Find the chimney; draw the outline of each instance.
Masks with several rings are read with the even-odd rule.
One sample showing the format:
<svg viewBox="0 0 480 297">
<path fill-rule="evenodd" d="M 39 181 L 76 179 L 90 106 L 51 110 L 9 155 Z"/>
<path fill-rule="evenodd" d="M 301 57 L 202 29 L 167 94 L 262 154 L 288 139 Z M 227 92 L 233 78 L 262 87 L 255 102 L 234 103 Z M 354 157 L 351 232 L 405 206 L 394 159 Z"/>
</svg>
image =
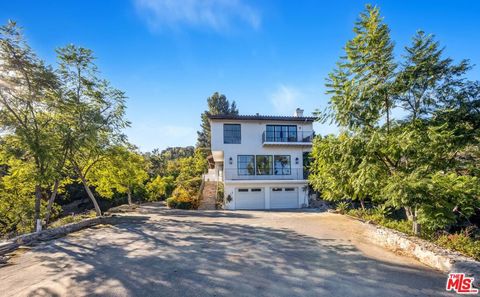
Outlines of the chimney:
<svg viewBox="0 0 480 297">
<path fill-rule="evenodd" d="M 303 117 L 303 114 L 304 110 L 299 108 L 297 108 L 294 113 L 294 116 L 297 117 Z"/>
</svg>

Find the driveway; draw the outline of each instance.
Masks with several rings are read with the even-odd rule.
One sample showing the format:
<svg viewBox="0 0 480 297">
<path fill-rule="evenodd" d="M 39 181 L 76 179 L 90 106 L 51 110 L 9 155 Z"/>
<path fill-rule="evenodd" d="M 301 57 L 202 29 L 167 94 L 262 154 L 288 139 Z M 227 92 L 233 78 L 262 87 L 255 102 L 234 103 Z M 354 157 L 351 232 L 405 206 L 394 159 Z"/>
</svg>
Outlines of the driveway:
<svg viewBox="0 0 480 297">
<path fill-rule="evenodd" d="M 362 224 L 342 216 L 328 213 L 294 211 L 290 212 L 230 211 L 191 211 L 169 210 L 157 203 L 141 206 L 139 213 L 133 214 L 114 226 L 99 226 L 77 232 L 63 238 L 43 243 L 21 253 L 13 258 L 12 264 L 0 269 L 0 296 L 232 296 L 434 296 L 445 295 L 444 289 L 446 276 L 409 258 L 403 257 L 371 244 L 362 237 Z"/>
</svg>

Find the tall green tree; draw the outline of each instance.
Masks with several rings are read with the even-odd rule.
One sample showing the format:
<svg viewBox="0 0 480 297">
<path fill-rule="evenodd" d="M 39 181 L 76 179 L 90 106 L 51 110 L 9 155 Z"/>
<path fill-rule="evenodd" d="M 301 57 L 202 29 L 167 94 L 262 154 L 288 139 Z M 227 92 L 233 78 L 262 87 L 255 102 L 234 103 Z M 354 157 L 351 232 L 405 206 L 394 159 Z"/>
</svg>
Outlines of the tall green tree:
<svg viewBox="0 0 480 297">
<path fill-rule="evenodd" d="M 397 76 L 395 85 L 397 89 L 397 95 L 395 99 L 398 103 L 398 105 L 408 112 L 408 119 L 414 121 L 418 118 L 425 117 L 430 117 L 435 110 L 442 107 L 441 96 L 445 93 L 449 94 L 456 93 L 456 89 L 463 85 L 463 76 L 471 67 L 465 59 L 455 66 L 451 58 L 442 58 L 443 48 L 440 47 L 439 42 L 435 40 L 433 35 L 429 35 L 422 31 L 418 31 L 412 39 L 412 45 L 405 47 L 404 61 L 401 65 L 401 69 Z"/>
<path fill-rule="evenodd" d="M 367 5 L 365 11 L 361 13 L 354 27 L 354 38 L 348 41 L 345 47 L 345 54 L 337 64 L 337 68 L 330 74 L 326 85 L 328 89 L 327 93 L 332 95 L 330 101 L 332 112 L 332 116 L 336 123 L 349 129 L 363 128 L 370 129 L 378 126 L 380 119 L 385 116 L 388 130 L 390 126 L 390 114 L 393 104 L 391 95 L 393 91 L 392 84 L 395 73 L 396 65 L 393 53 L 394 45 L 390 38 L 390 31 L 388 27 L 383 21 L 378 7 Z"/>
<path fill-rule="evenodd" d="M 315 141 L 312 154 L 314 158 L 310 179 L 313 186 L 329 199 L 364 199 L 368 198 L 404 209 L 408 217 L 412 220 L 414 232 L 419 233 L 421 224 L 432 230 L 446 228 L 472 216 L 479 207 L 480 195 L 478 184 L 479 134 L 480 88 L 478 82 L 466 82 L 464 75 L 471 67 L 465 59 L 456 65 L 451 58 L 443 58 L 443 50 L 433 37 L 420 31 L 413 37 L 412 44 L 407 47 L 400 69 L 396 72 L 396 65 L 393 55 L 393 44 L 389 37 L 388 27 L 384 24 L 377 8 L 368 5 L 355 26 L 353 39 L 346 44 L 344 56 L 330 75 L 327 84 L 331 98 L 331 116 L 345 132 L 336 137 L 319 138 Z M 402 107 L 406 112 L 405 116 L 392 120 L 389 115 L 392 106 Z"/>
<path fill-rule="evenodd" d="M 57 49 L 59 64 L 58 71 L 61 83 L 60 93 L 61 99 L 58 109 L 59 130 L 62 134 L 62 140 L 71 166 L 84 186 L 86 192 L 94 205 L 97 215 L 101 215 L 101 210 L 89 186 L 88 174 L 99 162 L 105 158 L 110 147 L 122 143 L 125 139 L 122 130 L 130 124 L 124 119 L 125 109 L 125 96 L 124 92 L 112 87 L 108 81 L 100 77 L 92 51 L 88 49 L 71 45 Z"/>
<path fill-rule="evenodd" d="M 58 148 L 58 140 L 54 136 L 52 124 L 53 114 L 52 110 L 55 104 L 55 91 L 57 87 L 57 80 L 54 72 L 51 67 L 46 66 L 43 61 L 38 58 L 26 42 L 19 27 L 12 21 L 0 28 L 0 126 L 19 141 L 13 142 L 27 152 L 27 158 L 31 158 L 35 171 L 32 177 L 35 181 L 35 222 L 37 230 L 41 229 L 40 211 L 41 201 L 46 194 L 46 189 L 56 174 L 55 170 Z"/>
<path fill-rule="evenodd" d="M 197 132 L 198 135 L 197 144 L 196 146 L 200 148 L 211 148 L 211 133 L 209 120 L 207 115 L 229 114 L 238 115 L 238 110 L 234 101 L 230 104 L 225 95 L 215 92 L 211 96 L 207 98 L 208 110 L 204 111 L 201 115 L 201 130 Z"/>
</svg>

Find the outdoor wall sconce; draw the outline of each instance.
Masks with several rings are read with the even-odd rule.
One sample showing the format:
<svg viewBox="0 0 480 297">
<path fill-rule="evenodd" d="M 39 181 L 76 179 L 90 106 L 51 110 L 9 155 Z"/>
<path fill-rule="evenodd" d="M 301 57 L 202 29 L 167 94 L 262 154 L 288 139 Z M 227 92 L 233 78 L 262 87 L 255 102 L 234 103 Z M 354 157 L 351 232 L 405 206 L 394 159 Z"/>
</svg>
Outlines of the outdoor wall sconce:
<svg viewBox="0 0 480 297">
<path fill-rule="evenodd" d="M 295 159 L 295 163 L 298 164 L 299 164 L 299 159 L 297 156 Z"/>
<path fill-rule="evenodd" d="M 229 159 L 229 164 L 232 165 L 233 164 L 233 160 L 231 156 Z"/>
</svg>

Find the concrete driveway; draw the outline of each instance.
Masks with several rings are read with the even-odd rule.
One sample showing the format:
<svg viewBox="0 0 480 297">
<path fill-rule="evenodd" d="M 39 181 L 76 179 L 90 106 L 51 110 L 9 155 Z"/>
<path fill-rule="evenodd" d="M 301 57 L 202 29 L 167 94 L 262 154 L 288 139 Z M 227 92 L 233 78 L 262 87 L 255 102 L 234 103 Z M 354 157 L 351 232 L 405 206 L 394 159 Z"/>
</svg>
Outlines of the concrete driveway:
<svg viewBox="0 0 480 297">
<path fill-rule="evenodd" d="M 402 257 L 369 243 L 362 235 L 362 225 L 355 221 L 336 214 L 307 212 L 213 211 L 183 211 L 166 209 L 159 204 L 142 205 L 139 213 L 126 218 L 115 226 L 100 226 L 75 233 L 63 238 L 40 244 L 14 257 L 11 265 L 0 268 L 0 296 L 7 296 L 248 296 L 433 296 L 446 295 L 444 289 L 446 278 L 444 274 L 428 268 L 409 258 Z"/>
</svg>

